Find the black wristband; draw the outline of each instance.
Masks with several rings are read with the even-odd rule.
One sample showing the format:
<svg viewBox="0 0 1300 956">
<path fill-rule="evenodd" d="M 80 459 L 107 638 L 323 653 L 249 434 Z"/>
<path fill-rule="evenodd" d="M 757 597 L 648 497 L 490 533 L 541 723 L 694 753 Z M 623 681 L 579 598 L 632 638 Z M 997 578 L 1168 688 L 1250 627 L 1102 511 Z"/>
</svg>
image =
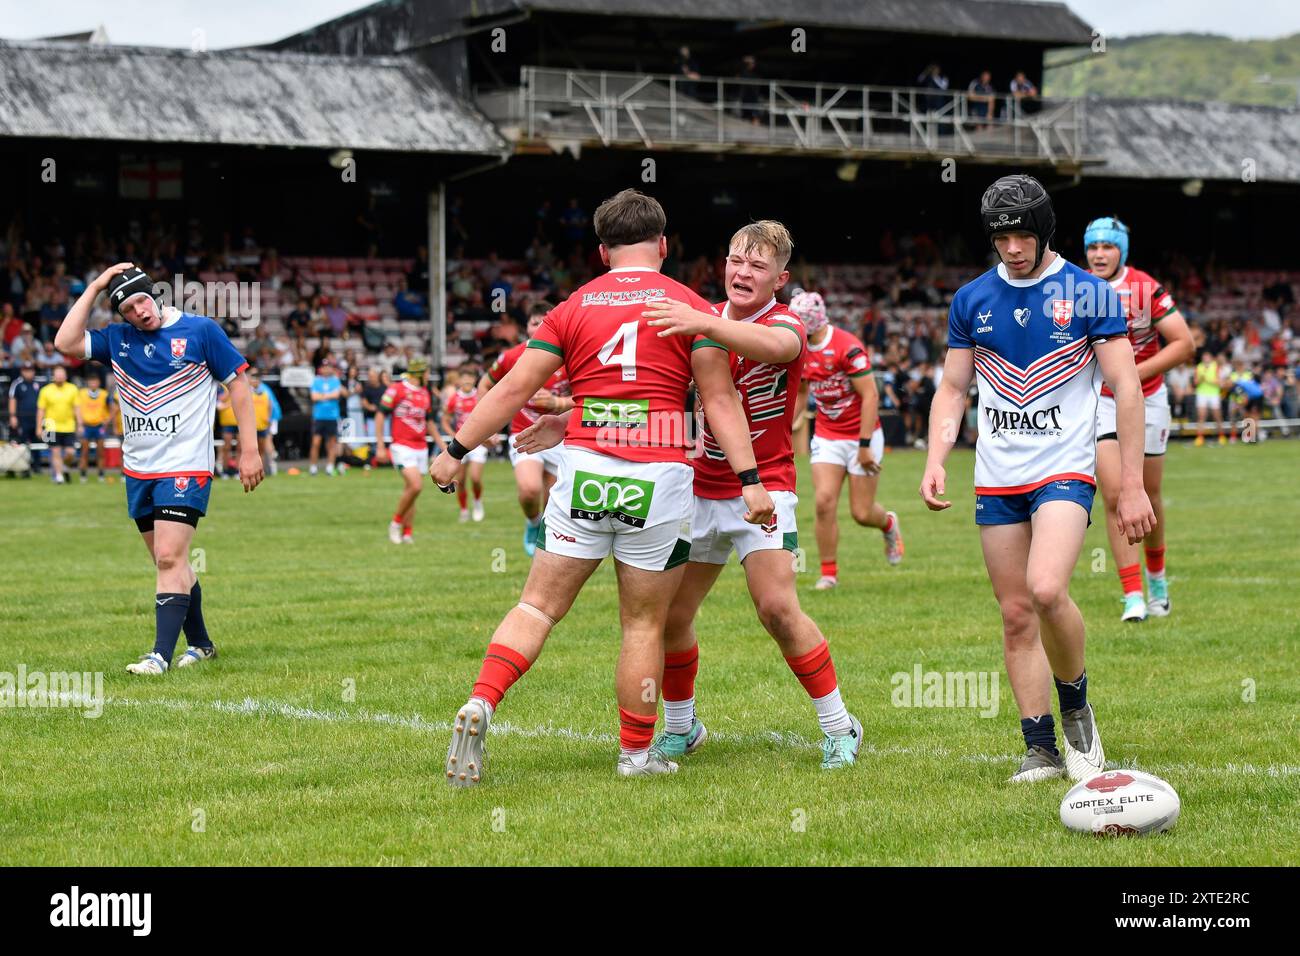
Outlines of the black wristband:
<svg viewBox="0 0 1300 956">
<path fill-rule="evenodd" d="M 463 460 L 470 450 L 463 445 L 453 436 L 448 446 L 448 454 L 453 458 L 457 460 Z"/>
<path fill-rule="evenodd" d="M 859 448 L 870 448 L 871 444 L 871 439 L 867 438 L 859 438 Z"/>
<path fill-rule="evenodd" d="M 751 468 L 738 473 L 737 477 L 739 478 L 742 487 L 760 484 L 760 478 L 758 468 Z"/>
</svg>

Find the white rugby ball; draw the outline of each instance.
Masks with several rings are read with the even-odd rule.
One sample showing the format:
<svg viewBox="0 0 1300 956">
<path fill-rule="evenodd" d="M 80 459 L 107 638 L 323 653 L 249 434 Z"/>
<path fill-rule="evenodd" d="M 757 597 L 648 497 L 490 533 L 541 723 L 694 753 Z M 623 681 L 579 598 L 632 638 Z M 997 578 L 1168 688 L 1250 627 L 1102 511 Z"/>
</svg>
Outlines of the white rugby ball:
<svg viewBox="0 0 1300 956">
<path fill-rule="evenodd" d="M 1150 774 L 1135 770 L 1116 770 L 1097 775 L 1077 784 L 1067 793 L 1060 806 L 1060 818 L 1065 827 L 1072 831 L 1103 836 L 1139 836 L 1163 832 L 1173 827 L 1179 817 L 1181 805 L 1178 795 L 1167 782 Z"/>
</svg>

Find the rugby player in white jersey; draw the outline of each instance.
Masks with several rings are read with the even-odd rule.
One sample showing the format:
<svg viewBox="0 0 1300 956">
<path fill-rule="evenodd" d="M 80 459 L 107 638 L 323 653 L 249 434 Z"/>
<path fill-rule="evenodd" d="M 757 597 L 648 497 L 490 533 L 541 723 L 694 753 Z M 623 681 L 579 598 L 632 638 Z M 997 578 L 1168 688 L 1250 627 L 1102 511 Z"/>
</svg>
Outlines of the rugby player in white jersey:
<svg viewBox="0 0 1300 956">
<path fill-rule="evenodd" d="M 985 562 L 1002 617 L 1004 658 L 1021 718 L 1026 756 L 1011 780 L 1020 783 L 1068 775 L 1078 781 L 1103 770 L 1105 757 L 1087 687 L 1084 620 L 1069 594 L 1069 581 L 1083 544 L 1095 488 L 1097 404 L 1100 372 L 1115 395 L 1119 474 L 1116 522 L 1128 542 L 1137 543 L 1150 531 L 1155 519 L 1143 485 L 1143 397 L 1122 307 L 1108 283 L 1067 262 L 1050 248 L 1056 222 L 1049 195 L 1034 177 L 1013 174 L 993 182 L 980 201 L 983 226 L 1001 262 L 957 291 L 950 308 L 948 349 L 942 381 L 932 403 L 929 452 L 919 492 L 932 511 L 947 509 L 945 462 L 959 432 L 970 382 L 977 381 L 979 430 L 975 468 L 976 516 Z M 1059 698 L 1065 755 L 1058 751 L 1050 698 L 1053 681 Z"/>
<path fill-rule="evenodd" d="M 188 646 L 175 666 L 188 666 L 217 657 L 204 623 L 199 582 L 189 562 L 191 540 L 200 518 L 206 515 L 215 463 L 212 434 L 219 385 L 228 387 L 239 433 L 239 474 L 246 493 L 256 488 L 263 476 L 251 387 L 244 372 L 249 366 L 217 323 L 207 317 L 186 313 L 155 301 L 149 276 L 129 263 L 118 263 L 93 280 L 62 320 L 54 345 L 64 354 L 113 366 L 121 412 L 123 467 L 129 515 L 136 523 L 156 569 L 154 650 L 126 668 L 135 675 L 161 675 L 169 669 L 180 632 L 185 631 Z M 125 321 L 87 332 L 86 324 L 96 298 L 106 290 L 112 310 Z"/>
</svg>

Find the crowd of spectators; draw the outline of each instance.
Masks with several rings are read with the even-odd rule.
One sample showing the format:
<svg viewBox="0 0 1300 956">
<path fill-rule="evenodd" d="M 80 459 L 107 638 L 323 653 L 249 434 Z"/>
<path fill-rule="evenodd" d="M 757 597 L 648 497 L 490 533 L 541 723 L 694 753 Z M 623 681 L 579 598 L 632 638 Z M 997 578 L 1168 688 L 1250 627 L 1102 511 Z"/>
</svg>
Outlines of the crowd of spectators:
<svg viewBox="0 0 1300 956">
<path fill-rule="evenodd" d="M 428 255 L 419 247 L 392 285 L 388 309 L 396 328 L 417 334 L 384 334 L 370 315 L 361 314 L 298 260 L 261 247 L 251 229 L 209 244 L 196 222 L 170 227 L 156 213 L 145 222 L 130 221 L 121 235 L 110 237 L 98 229 L 40 243 L 28 241 L 20 219 L 10 221 L 0 241 L 0 379 L 17 382 L 26 363 L 39 387 L 62 365 L 80 382 L 79 360 L 54 351 L 53 333 L 87 282 L 114 261 L 135 261 L 156 277 L 210 274 L 263 284 L 285 307 L 250 330 L 225 317 L 227 332 L 269 382 L 288 366 L 332 371 L 344 382 L 339 414 L 363 427 L 375 404 L 364 392 L 387 385 L 428 348 Z M 928 409 L 946 349 L 946 309 L 955 290 L 989 263 L 967 248 L 959 235 L 883 232 L 874 251 L 880 266 L 791 263 L 791 285 L 822 292 L 833 321 L 859 335 L 871 351 L 892 444 L 920 444 L 926 435 Z M 522 340 L 529 306 L 538 301 L 559 301 L 603 270 L 587 210 L 577 197 L 538 202 L 529 236 L 515 248 L 468 256 L 468 213 L 455 197 L 447 210 L 451 253 L 447 262 L 448 369 L 463 366 L 480 373 L 501 351 Z M 1300 320 L 1293 275 L 1228 270 L 1171 254 L 1163 262 L 1144 264 L 1163 281 L 1192 327 L 1198 362 L 1207 351 L 1236 376 L 1225 394 L 1225 415 L 1239 411 L 1227 394 L 1244 394 L 1235 381 L 1255 381 L 1262 395 L 1259 405 L 1265 417 L 1293 419 L 1300 415 L 1296 378 L 1300 357 Z M 721 250 L 690 248 L 676 232 L 669 237 L 664 271 L 712 302 L 724 298 Z M 1193 419 L 1191 366 L 1168 374 L 1175 419 Z M 102 300 L 91 317 L 92 328 L 112 320 Z M 296 399 L 289 393 L 286 410 L 307 410 L 306 389 Z"/>
</svg>

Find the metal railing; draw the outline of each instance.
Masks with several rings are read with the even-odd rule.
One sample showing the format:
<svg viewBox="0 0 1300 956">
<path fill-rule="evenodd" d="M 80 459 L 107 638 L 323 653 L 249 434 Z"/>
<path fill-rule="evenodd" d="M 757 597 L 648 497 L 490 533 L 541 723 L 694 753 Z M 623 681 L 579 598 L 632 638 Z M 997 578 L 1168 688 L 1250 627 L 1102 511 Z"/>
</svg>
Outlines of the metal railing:
<svg viewBox="0 0 1300 956">
<path fill-rule="evenodd" d="M 479 107 L 515 141 L 572 140 L 593 145 L 655 148 L 726 149 L 760 152 L 822 152 L 908 158 L 920 155 L 1008 159 L 1076 166 L 1094 160 L 1087 154 L 1085 105 L 1082 99 L 1022 99 L 1003 93 L 985 99 L 963 91 L 715 77 L 692 79 L 670 74 L 644 74 L 523 67 L 518 88 L 479 90 Z"/>
</svg>

